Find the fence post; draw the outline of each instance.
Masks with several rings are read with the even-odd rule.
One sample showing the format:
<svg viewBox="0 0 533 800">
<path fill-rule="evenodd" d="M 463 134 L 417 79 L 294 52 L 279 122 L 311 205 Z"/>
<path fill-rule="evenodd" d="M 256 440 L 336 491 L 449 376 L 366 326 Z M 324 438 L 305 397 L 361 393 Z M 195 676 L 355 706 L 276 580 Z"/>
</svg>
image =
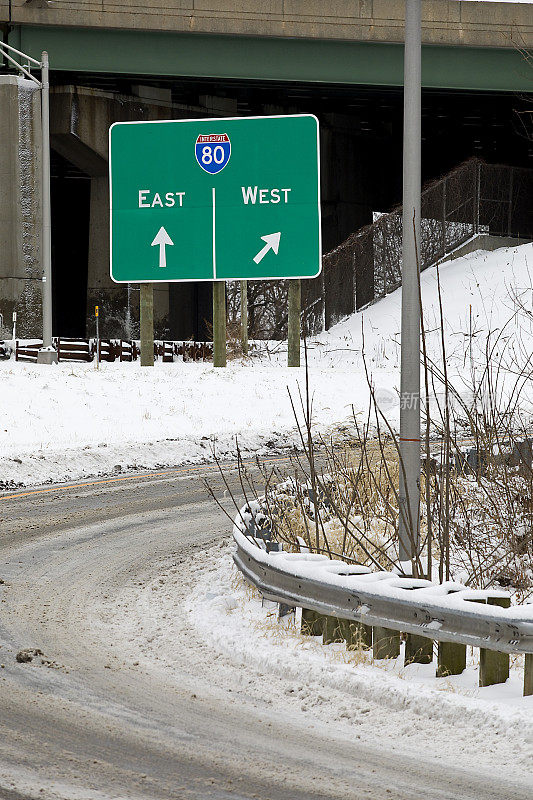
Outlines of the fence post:
<svg viewBox="0 0 533 800">
<path fill-rule="evenodd" d="M 288 299 L 288 367 L 300 367 L 300 324 L 301 302 L 301 282 L 298 278 L 289 280 Z"/>
<path fill-rule="evenodd" d="M 315 636 L 323 634 L 324 616 L 313 610 L 302 608 L 301 631 L 303 635 Z"/>
<path fill-rule="evenodd" d="M 446 677 L 450 675 L 457 675 L 462 673 L 466 668 L 466 645 L 449 642 L 440 641 L 438 644 L 438 659 L 437 664 L 436 677 Z"/>
<path fill-rule="evenodd" d="M 514 178 L 514 171 L 513 167 L 510 168 L 509 187 L 508 212 L 507 229 L 507 234 L 510 238 L 512 231 L 512 220 L 513 200 Z"/>
<path fill-rule="evenodd" d="M 342 630 L 341 621 L 338 617 L 328 615 L 324 617 L 323 630 L 323 644 L 325 645 L 334 643 L 344 641 L 344 638 Z"/>
<path fill-rule="evenodd" d="M 533 653 L 525 653 L 524 672 L 524 688 L 523 692 L 524 696 L 528 696 L 533 695 Z"/>
<path fill-rule="evenodd" d="M 99 369 L 100 359 L 100 346 L 99 323 L 99 306 L 95 306 L 95 310 L 96 332 L 96 349 L 97 369 Z"/>
<path fill-rule="evenodd" d="M 447 198 L 446 193 L 446 178 L 444 178 L 442 182 L 443 186 L 442 209 L 442 256 L 446 255 L 446 208 L 447 204 L 446 202 Z"/>
<path fill-rule="evenodd" d="M 375 659 L 396 658 L 400 653 L 400 633 L 397 631 L 378 626 L 373 626 L 373 656 Z"/>
<path fill-rule="evenodd" d="M 321 274 L 318 279 L 315 279 L 320 281 L 321 289 L 321 310 L 322 330 L 326 332 L 326 285 L 324 277 L 324 268 L 323 266 Z M 355 296 L 354 298 L 354 310 L 355 308 Z"/>
<path fill-rule="evenodd" d="M 479 656 L 479 686 L 484 687 L 499 683 L 505 683 L 509 676 L 509 654 L 486 649 L 480 647 Z M 494 605 L 506 608 L 510 607 L 510 597 L 488 597 L 486 602 L 490 605 Z"/>
<path fill-rule="evenodd" d="M 141 348 L 141 366 L 154 366 L 154 338 L 153 315 L 153 285 L 150 283 L 140 283 L 140 326 Z"/>
<path fill-rule="evenodd" d="M 240 283 L 241 316 L 241 343 L 243 356 L 248 354 L 248 309 L 247 286 L 247 281 L 243 279 Z"/>
<path fill-rule="evenodd" d="M 370 648 L 372 645 L 372 627 L 356 621 L 355 620 L 340 620 L 343 639 L 346 641 L 347 650 L 352 650 L 362 648 Z"/>
<path fill-rule="evenodd" d="M 481 200 L 480 192 L 481 182 L 481 163 L 479 160 L 476 165 L 475 178 L 475 211 L 474 232 L 476 235 L 479 234 L 480 206 Z"/>
<path fill-rule="evenodd" d="M 213 363 L 214 367 L 226 367 L 226 295 L 226 287 L 224 281 L 215 281 L 213 284 Z"/>
<path fill-rule="evenodd" d="M 531 477 L 533 460 L 532 440 L 528 438 L 514 443 L 510 461 L 511 465 L 519 468 L 519 472 L 523 477 L 527 478 Z"/>
<path fill-rule="evenodd" d="M 405 639 L 404 665 L 407 666 L 414 663 L 425 664 L 431 663 L 433 659 L 433 640 L 415 634 L 407 633 Z"/>
</svg>

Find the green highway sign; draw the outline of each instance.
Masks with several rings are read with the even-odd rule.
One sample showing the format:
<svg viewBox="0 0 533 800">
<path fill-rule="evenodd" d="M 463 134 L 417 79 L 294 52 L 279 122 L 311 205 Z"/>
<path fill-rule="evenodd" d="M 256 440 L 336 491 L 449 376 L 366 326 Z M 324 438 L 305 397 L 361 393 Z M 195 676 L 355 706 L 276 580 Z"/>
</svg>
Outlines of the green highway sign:
<svg viewBox="0 0 533 800">
<path fill-rule="evenodd" d="M 319 136 L 317 119 L 311 115 L 280 116 L 118 123 L 111 126 L 109 135 L 110 195 L 111 278 L 118 283 L 297 278 L 310 278 L 319 275 L 321 264 Z"/>
</svg>

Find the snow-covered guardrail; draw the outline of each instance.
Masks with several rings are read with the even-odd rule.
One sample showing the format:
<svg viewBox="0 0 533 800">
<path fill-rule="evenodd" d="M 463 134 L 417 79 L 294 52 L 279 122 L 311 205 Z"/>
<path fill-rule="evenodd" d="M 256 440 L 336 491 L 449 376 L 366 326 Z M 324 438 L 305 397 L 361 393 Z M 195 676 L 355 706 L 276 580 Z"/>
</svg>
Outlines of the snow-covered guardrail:
<svg viewBox="0 0 533 800">
<path fill-rule="evenodd" d="M 533 682 L 533 603 L 503 607 L 510 600 L 507 592 L 493 590 L 474 590 L 453 581 L 437 584 L 427 580 L 407 578 L 391 572 L 373 571 L 367 567 L 330 559 L 325 555 L 267 550 L 264 539 L 256 537 L 256 516 L 246 507 L 238 514 L 234 524 L 233 535 L 236 546 L 234 562 L 245 578 L 258 589 L 266 599 L 314 612 L 327 618 L 357 622 L 376 629 L 395 631 L 458 646 L 474 646 L 508 659 L 504 654 L 526 654 L 525 688 Z"/>
</svg>

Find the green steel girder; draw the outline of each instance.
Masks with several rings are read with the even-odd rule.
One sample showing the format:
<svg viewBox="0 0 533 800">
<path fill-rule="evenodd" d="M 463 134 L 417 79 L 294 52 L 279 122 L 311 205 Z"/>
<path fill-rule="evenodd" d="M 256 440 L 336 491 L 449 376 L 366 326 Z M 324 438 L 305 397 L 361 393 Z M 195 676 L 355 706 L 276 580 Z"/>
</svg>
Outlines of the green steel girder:
<svg viewBox="0 0 533 800">
<path fill-rule="evenodd" d="M 49 51 L 51 68 L 55 70 L 141 75 L 150 75 L 327 83 L 354 85 L 397 86 L 403 82 L 403 48 L 401 44 L 251 37 L 83 28 L 35 26 L 16 26 L 10 35 L 9 42 L 36 57 L 43 50 Z M 519 51 L 512 48 L 483 48 L 436 46 L 423 46 L 422 73 L 424 87 L 456 90 L 529 92 L 533 90 L 533 76 Z"/>
</svg>

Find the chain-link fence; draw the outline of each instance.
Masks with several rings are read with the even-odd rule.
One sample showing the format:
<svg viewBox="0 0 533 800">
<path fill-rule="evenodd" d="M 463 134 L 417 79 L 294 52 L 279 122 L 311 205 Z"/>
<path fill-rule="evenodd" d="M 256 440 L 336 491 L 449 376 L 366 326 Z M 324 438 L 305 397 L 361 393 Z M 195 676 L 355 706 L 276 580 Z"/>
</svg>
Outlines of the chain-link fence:
<svg viewBox="0 0 533 800">
<path fill-rule="evenodd" d="M 502 165 L 489 165 L 474 157 L 424 189 L 421 198 L 421 242 L 420 267 L 424 270 L 478 234 L 533 239 L 533 170 Z M 316 279 L 302 282 L 302 306 L 305 310 L 307 333 L 316 333 L 331 326 L 347 315 L 383 297 L 401 284 L 402 210 L 399 206 L 391 212 L 380 216 L 374 223 L 352 234 L 341 245 L 323 256 L 323 273 Z"/>
</svg>

